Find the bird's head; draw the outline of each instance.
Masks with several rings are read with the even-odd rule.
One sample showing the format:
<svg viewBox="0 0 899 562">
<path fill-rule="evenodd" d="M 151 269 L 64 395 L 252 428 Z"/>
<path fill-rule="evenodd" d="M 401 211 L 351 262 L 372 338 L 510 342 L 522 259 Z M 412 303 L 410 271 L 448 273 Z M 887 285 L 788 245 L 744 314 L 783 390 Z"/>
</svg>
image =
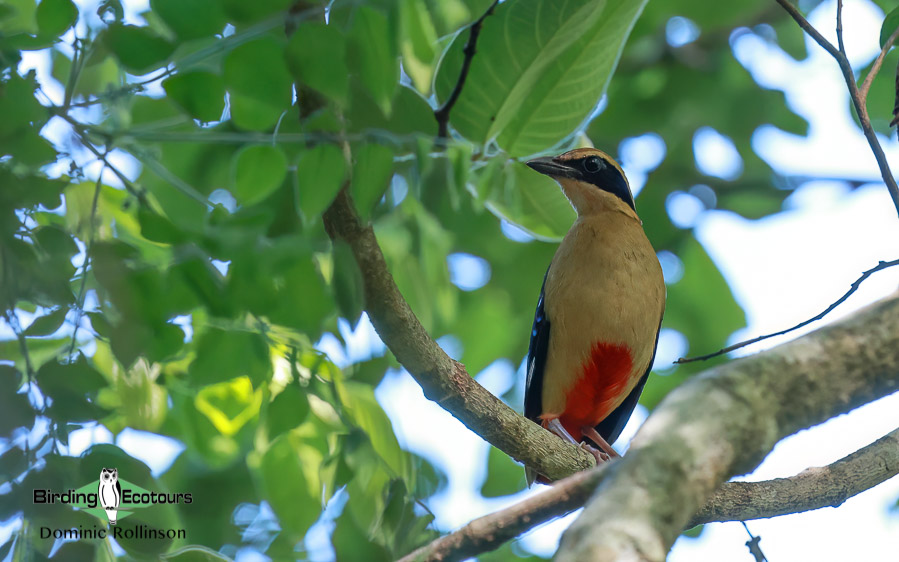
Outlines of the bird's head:
<svg viewBox="0 0 899 562">
<path fill-rule="evenodd" d="M 593 148 L 578 148 L 554 157 L 545 157 L 533 159 L 526 163 L 529 167 L 554 179 L 559 185 L 580 216 L 604 210 L 618 210 L 636 217 L 634 199 L 623 171 L 616 161 L 606 153 Z"/>
</svg>

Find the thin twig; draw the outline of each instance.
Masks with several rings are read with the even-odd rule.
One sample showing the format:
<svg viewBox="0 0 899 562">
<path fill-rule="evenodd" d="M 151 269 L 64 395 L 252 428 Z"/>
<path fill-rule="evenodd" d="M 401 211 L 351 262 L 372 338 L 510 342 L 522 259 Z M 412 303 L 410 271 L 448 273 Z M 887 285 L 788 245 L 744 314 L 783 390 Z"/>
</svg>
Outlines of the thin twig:
<svg viewBox="0 0 899 562">
<path fill-rule="evenodd" d="M 750 540 L 745 543 L 751 553 L 754 557 L 756 562 L 767 562 L 767 559 L 761 549 L 759 544 L 762 537 L 753 535 L 745 521 L 740 521 L 750 538 Z"/>
<path fill-rule="evenodd" d="M 842 2 L 838 0 L 838 7 L 837 16 L 838 20 L 837 29 L 838 41 L 841 46 L 841 50 L 835 47 L 820 34 L 788 0 L 776 0 L 793 18 L 801 28 L 813 38 L 819 45 L 830 53 L 838 63 L 849 91 L 851 99 L 866 139 L 875 157 L 883 179 L 888 189 L 894 205 L 899 213 L 899 186 L 893 176 L 885 155 L 871 124 L 869 116 L 855 79 L 854 74 L 848 59 L 842 49 L 842 18 L 841 14 Z"/>
<path fill-rule="evenodd" d="M 880 261 L 878 265 L 862 273 L 860 277 L 853 282 L 849 290 L 824 310 L 815 316 L 787 329 L 746 340 L 721 349 L 713 353 L 695 357 L 685 358 L 680 358 L 673 363 L 678 364 L 688 363 L 698 361 L 704 361 L 747 346 L 770 338 L 786 334 L 801 328 L 824 317 L 850 297 L 868 277 L 877 272 L 894 266 L 899 265 L 899 259 L 889 261 Z"/>
<path fill-rule="evenodd" d="M 899 26 L 889 37 L 872 65 L 870 70 L 859 89 L 859 94 L 862 104 L 866 106 L 868 93 L 874 79 L 878 73 L 887 54 L 899 36 Z"/>
<path fill-rule="evenodd" d="M 463 50 L 464 57 L 459 76 L 453 89 L 444 104 L 433 112 L 438 124 L 437 139 L 446 139 L 448 135 L 449 114 L 459 97 L 466 81 L 476 49 L 477 40 L 484 20 L 491 15 L 498 4 L 500 0 L 494 0 L 486 12 L 473 22 L 469 28 L 469 36 Z"/>
<path fill-rule="evenodd" d="M 77 341 L 77 336 L 80 324 L 84 311 L 84 305 L 86 289 L 86 282 L 88 274 L 88 268 L 95 236 L 94 229 L 100 192 L 102 187 L 102 176 L 105 166 L 100 172 L 98 176 L 92 202 L 89 222 L 88 227 L 88 239 L 86 244 L 84 261 L 81 268 L 81 281 L 76 305 L 77 307 L 72 338 L 69 351 L 69 356 L 73 356 Z"/>
</svg>

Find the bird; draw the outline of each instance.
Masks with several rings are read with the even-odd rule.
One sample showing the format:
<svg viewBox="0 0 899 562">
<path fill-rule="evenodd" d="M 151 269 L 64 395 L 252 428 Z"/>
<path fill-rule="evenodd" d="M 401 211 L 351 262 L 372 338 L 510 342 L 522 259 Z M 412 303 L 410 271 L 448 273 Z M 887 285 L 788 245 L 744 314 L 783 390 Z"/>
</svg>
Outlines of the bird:
<svg viewBox="0 0 899 562">
<path fill-rule="evenodd" d="M 634 199 L 623 170 L 611 156 L 596 148 L 578 148 L 554 157 L 543 157 L 526 161 L 530 168 L 555 180 L 578 215 L 561 242 L 545 274 L 534 317 L 527 356 L 524 416 L 567 441 L 580 445 L 592 453 L 598 464 L 618 455 L 610 446 L 619 436 L 635 408 L 653 365 L 666 299 L 666 290 L 661 265 L 637 215 Z M 528 486 L 532 485 L 538 473 L 526 466 Z"/>
</svg>

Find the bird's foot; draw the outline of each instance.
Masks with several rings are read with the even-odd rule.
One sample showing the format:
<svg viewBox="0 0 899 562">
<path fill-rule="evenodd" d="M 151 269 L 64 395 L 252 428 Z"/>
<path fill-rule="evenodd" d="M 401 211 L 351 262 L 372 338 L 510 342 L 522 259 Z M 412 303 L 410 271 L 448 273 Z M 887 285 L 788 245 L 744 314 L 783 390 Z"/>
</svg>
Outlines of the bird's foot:
<svg viewBox="0 0 899 562">
<path fill-rule="evenodd" d="M 620 456 L 602 436 L 598 434 L 594 427 L 587 426 L 580 429 L 583 435 L 583 436 L 588 438 L 595 442 L 603 452 L 611 458 L 619 458 Z"/>
<path fill-rule="evenodd" d="M 604 463 L 609 461 L 611 457 L 606 453 L 592 446 L 585 442 L 582 442 L 578 445 L 593 456 L 597 465 Z"/>
</svg>

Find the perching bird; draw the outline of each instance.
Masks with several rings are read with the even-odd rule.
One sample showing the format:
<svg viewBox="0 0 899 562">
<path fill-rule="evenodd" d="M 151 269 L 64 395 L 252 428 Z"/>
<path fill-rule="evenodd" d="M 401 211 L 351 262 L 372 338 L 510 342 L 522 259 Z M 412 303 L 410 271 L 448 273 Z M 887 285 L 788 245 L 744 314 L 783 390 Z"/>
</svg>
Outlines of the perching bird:
<svg viewBox="0 0 899 562">
<path fill-rule="evenodd" d="M 636 405 L 652 366 L 665 304 L 666 291 L 660 264 L 638 218 L 629 185 L 620 166 L 608 155 L 596 149 L 582 147 L 554 157 L 537 158 L 526 163 L 529 167 L 554 179 L 577 212 L 577 218 L 559 246 L 545 276 L 537 306 L 529 346 L 525 400 L 525 416 L 568 441 L 585 443 L 598 460 L 616 455 L 609 445 L 617 439 Z M 537 475 L 528 468 L 529 486 Z M 591 447 L 597 445 L 604 454 Z"/>
</svg>

